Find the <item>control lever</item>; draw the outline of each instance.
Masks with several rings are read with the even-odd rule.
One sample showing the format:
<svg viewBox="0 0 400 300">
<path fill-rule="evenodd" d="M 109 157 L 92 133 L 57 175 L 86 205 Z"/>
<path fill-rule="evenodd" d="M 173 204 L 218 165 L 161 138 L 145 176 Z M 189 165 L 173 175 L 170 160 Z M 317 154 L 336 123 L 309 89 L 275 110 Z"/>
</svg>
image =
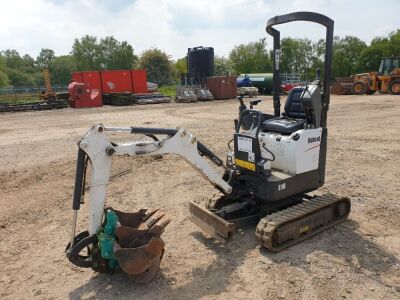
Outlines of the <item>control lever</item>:
<svg viewBox="0 0 400 300">
<path fill-rule="evenodd" d="M 253 109 L 253 106 L 255 106 L 262 101 L 259 99 L 254 99 L 256 100 L 251 100 L 250 103 L 250 109 Z"/>
<path fill-rule="evenodd" d="M 237 98 L 240 103 L 239 110 L 239 116 L 240 114 L 243 110 L 247 109 L 247 107 L 244 103 L 243 98 L 243 96 L 238 96 Z"/>
</svg>

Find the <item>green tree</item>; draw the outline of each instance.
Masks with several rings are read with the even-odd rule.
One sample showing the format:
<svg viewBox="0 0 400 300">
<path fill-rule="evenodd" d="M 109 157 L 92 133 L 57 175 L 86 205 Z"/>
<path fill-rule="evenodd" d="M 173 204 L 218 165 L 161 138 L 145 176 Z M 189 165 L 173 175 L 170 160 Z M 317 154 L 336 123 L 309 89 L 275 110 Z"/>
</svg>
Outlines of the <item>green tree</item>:
<svg viewBox="0 0 400 300">
<path fill-rule="evenodd" d="M 13 49 L 8 49 L 1 52 L 5 65 L 7 68 L 17 69 L 23 66 L 24 63 L 23 60 L 17 51 Z"/>
<path fill-rule="evenodd" d="M 98 41 L 96 37 L 87 35 L 79 39 L 75 39 L 71 52 L 76 62 L 76 66 L 78 70 L 82 71 L 106 69 L 130 69 L 137 63 L 137 58 L 131 45 L 125 41 L 121 42 L 117 41 L 114 37 L 110 36 Z"/>
<path fill-rule="evenodd" d="M 41 50 L 39 54 L 36 59 L 36 64 L 39 69 L 48 68 L 52 62 L 55 58 L 55 53 L 53 50 L 46 48 Z"/>
<path fill-rule="evenodd" d="M 390 56 L 399 56 L 400 54 L 400 29 L 398 29 L 395 31 L 390 33 L 389 36 L 389 46 L 388 53 L 385 55 Z"/>
<path fill-rule="evenodd" d="M 32 57 L 26 54 L 22 58 L 19 54 L 17 50 L 9 49 L 1 52 L 2 68 L 0 65 L 0 70 L 3 74 L 1 75 L 3 84 L 3 86 L 5 81 L 7 85 L 10 84 L 16 86 L 36 85 L 35 77 L 34 75 L 37 71 L 34 65 L 34 61 Z"/>
<path fill-rule="evenodd" d="M 60 56 L 55 58 L 52 62 L 50 66 L 50 75 L 52 84 L 61 85 L 67 85 L 69 82 L 71 78 L 71 73 L 75 71 L 76 71 L 76 66 L 74 58 L 70 55 L 63 55 L 65 56 Z"/>
<path fill-rule="evenodd" d="M 214 61 L 214 75 L 217 76 L 225 76 L 233 72 L 232 67 L 231 61 L 227 58 L 222 56 L 215 56 Z"/>
<path fill-rule="evenodd" d="M 99 47 L 98 47 L 101 64 L 103 64 L 105 69 L 131 69 L 135 65 L 137 61 L 137 57 L 134 53 L 132 46 L 125 41 L 121 42 L 117 41 L 114 37 L 110 36 L 100 40 Z"/>
<path fill-rule="evenodd" d="M 80 39 L 75 39 L 73 44 L 71 53 L 76 61 L 77 70 L 82 71 L 99 70 L 101 66 L 101 59 L 99 55 L 100 51 L 98 50 L 99 46 L 97 41 L 97 37 L 86 35 Z"/>
<path fill-rule="evenodd" d="M 25 54 L 22 58 L 23 64 L 22 70 L 28 73 L 34 73 L 36 70 L 34 57 L 33 59 L 29 54 Z"/>
<path fill-rule="evenodd" d="M 0 70 L 0 87 L 8 87 L 9 85 L 9 80 L 7 75 L 4 71 Z"/>
<path fill-rule="evenodd" d="M 396 56 L 400 55 L 400 28 L 396 31 L 392 32 L 386 37 L 377 37 L 372 40 L 370 46 L 366 47 L 360 54 L 359 63 L 361 72 L 365 72 L 378 71 L 381 61 L 381 57 L 392 56 Z"/>
<path fill-rule="evenodd" d="M 309 79 L 311 73 L 313 73 L 313 67 L 319 64 L 318 58 L 318 53 L 314 53 L 314 50 L 321 50 L 316 46 L 314 46 L 311 40 L 307 39 L 302 39 L 284 38 L 281 42 L 281 72 L 291 74 L 291 73 L 298 74 L 302 75 L 303 78 Z"/>
<path fill-rule="evenodd" d="M 31 86 L 36 85 L 36 83 L 32 75 L 24 72 L 18 69 L 15 69 L 7 68 L 6 71 L 10 84 L 17 87 L 20 86 Z"/>
<path fill-rule="evenodd" d="M 5 87 L 9 86 L 9 80 L 5 70 L 6 70 L 6 68 L 5 64 L 4 59 L 0 53 L 0 87 Z"/>
<path fill-rule="evenodd" d="M 234 47 L 231 51 L 229 55 L 229 59 L 232 65 L 232 70 L 238 74 L 243 73 L 250 73 L 271 72 L 272 66 L 269 54 L 266 48 L 266 43 L 265 39 L 260 39 L 259 41 L 246 44 L 242 44 Z"/>
<path fill-rule="evenodd" d="M 173 83 L 174 73 L 173 61 L 171 59 L 166 53 L 156 48 L 152 48 L 143 52 L 139 59 L 138 67 L 147 70 L 147 77 L 149 81 L 162 85 L 168 85 Z"/>
<path fill-rule="evenodd" d="M 178 59 L 174 64 L 175 69 L 178 74 L 186 74 L 187 72 L 187 58 L 185 57 Z"/>
<path fill-rule="evenodd" d="M 363 50 L 367 48 L 366 43 L 354 36 L 346 36 L 343 38 L 335 37 L 334 41 L 333 58 L 333 65 L 332 69 L 333 77 L 345 76 L 349 76 L 353 74 L 361 72 L 363 68 L 360 64 L 360 56 Z"/>
</svg>

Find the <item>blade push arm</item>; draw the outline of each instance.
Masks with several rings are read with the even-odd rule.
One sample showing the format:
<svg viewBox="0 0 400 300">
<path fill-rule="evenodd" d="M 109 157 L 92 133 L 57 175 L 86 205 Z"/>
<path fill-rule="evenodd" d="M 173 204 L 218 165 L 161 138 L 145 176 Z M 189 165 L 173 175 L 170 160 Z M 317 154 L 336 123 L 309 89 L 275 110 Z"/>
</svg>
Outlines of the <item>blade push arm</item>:
<svg viewBox="0 0 400 300">
<path fill-rule="evenodd" d="M 212 167 L 202 155 L 209 157 L 216 165 L 221 165 L 221 160 L 217 157 L 207 148 L 198 142 L 194 136 L 188 133 L 183 129 L 175 130 L 161 129 L 160 134 L 166 134 L 170 136 L 162 140 L 129 142 L 116 144 L 109 141 L 106 134 L 107 131 L 122 132 L 135 132 L 133 128 L 109 128 L 102 125 L 98 125 L 91 128 L 84 136 L 79 144 L 80 149 L 84 151 L 89 158 L 91 165 L 90 190 L 90 196 L 89 233 L 94 234 L 101 225 L 104 206 L 106 198 L 106 190 L 110 178 L 111 166 L 111 160 L 113 155 L 127 155 L 132 156 L 166 154 L 176 154 L 180 156 L 197 170 L 205 178 L 225 194 L 229 194 L 232 189 L 230 185 L 222 179 L 221 175 Z M 143 134 L 151 134 L 150 131 Z"/>
</svg>

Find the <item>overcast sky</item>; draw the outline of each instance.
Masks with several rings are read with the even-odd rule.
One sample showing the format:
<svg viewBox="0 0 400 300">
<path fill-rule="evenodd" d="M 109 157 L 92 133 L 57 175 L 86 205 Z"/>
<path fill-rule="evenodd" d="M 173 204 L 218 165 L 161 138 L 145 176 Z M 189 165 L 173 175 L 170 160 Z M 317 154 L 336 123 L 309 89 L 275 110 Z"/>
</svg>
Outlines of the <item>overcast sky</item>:
<svg viewBox="0 0 400 300">
<path fill-rule="evenodd" d="M 88 34 L 100 37 L 112 35 L 119 40 L 127 40 L 138 54 L 151 47 L 158 47 L 176 59 L 184 56 L 188 48 L 201 45 L 214 47 L 216 55 L 227 56 L 234 45 L 254 41 L 266 36 L 265 27 L 267 20 L 275 15 L 298 11 L 313 11 L 327 15 L 335 21 L 335 36 L 355 35 L 367 42 L 376 36 L 386 35 L 400 27 L 400 0 L 373 1 L 369 0 L 291 0 L 172 0 L 78 0 L 74 1 L 62 0 L 9 0 L 1 2 L 0 17 L 0 50 L 15 49 L 22 54 L 28 53 L 36 58 L 41 48 L 52 48 L 58 55 L 69 54 L 74 38 Z M 315 40 L 325 36 L 321 26 L 302 23 L 283 24 L 280 28 L 282 36 L 305 37 Z M 268 37 L 267 41 L 270 46 L 273 41 Z"/>
</svg>

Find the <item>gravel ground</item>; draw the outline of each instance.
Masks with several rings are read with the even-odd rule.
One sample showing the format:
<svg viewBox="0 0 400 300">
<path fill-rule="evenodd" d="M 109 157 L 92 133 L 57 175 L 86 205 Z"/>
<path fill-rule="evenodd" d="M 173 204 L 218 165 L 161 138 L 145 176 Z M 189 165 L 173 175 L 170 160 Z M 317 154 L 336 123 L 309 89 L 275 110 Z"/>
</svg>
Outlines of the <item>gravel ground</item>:
<svg viewBox="0 0 400 300">
<path fill-rule="evenodd" d="M 231 243 L 222 244 L 203 236 L 188 219 L 187 200 L 205 200 L 213 195 L 214 189 L 185 162 L 174 156 L 166 156 L 162 159 L 146 157 L 132 159 L 120 157 L 113 160 L 113 174 L 130 169 L 130 173 L 111 182 L 108 192 L 108 204 L 122 210 L 132 211 L 144 207 L 161 207 L 173 218 L 163 237 L 166 243 L 166 252 L 157 278 L 148 285 L 135 284 L 123 272 L 110 275 L 96 274 L 92 270 L 76 268 L 66 260 L 64 249 L 69 240 L 72 216 L 71 204 L 77 147 L 76 142 L 94 124 L 101 123 L 114 126 L 184 127 L 221 157 L 225 157 L 228 141 L 232 138 L 233 120 L 237 115 L 238 105 L 234 100 L 189 104 L 167 104 L 129 107 L 107 107 L 88 109 L 66 109 L 50 111 L 0 114 L 0 121 L 0 277 L 0 299 L 127 299 L 327 299 L 400 299 L 400 186 L 399 182 L 400 172 L 400 97 L 380 94 L 370 96 L 333 96 L 328 120 L 329 130 L 327 172 L 326 185 L 318 192 L 328 192 L 352 198 L 352 211 L 348 221 L 302 243 L 277 254 L 269 253 L 259 247 L 254 237 L 254 228 L 245 228 L 239 231 Z M 87 223 L 87 205 L 83 205 L 79 217 L 79 230 L 84 230 Z M 265 111 L 272 111 L 272 97 L 261 97 L 264 101 L 257 107 Z M 127 140 L 126 136 L 114 134 L 112 140 Z"/>
</svg>

